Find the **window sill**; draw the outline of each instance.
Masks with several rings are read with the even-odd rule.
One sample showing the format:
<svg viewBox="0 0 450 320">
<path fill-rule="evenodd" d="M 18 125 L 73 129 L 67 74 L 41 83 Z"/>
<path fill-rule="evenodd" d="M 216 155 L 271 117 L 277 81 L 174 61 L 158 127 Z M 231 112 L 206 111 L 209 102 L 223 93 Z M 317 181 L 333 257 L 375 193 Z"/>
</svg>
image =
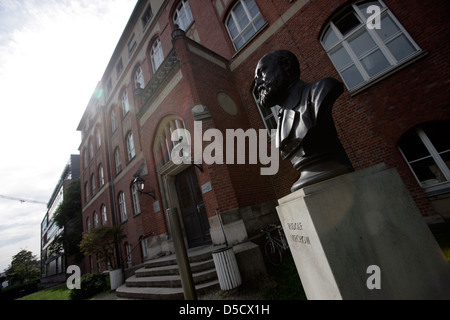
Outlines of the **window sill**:
<svg viewBox="0 0 450 320">
<path fill-rule="evenodd" d="M 375 77 L 368 82 L 354 89 L 348 90 L 351 97 L 353 97 L 366 90 L 385 79 L 394 74 L 402 70 L 411 64 L 423 58 L 428 55 L 428 51 L 419 51 L 413 56 L 408 60 L 397 66 L 391 68 Z"/>
</svg>

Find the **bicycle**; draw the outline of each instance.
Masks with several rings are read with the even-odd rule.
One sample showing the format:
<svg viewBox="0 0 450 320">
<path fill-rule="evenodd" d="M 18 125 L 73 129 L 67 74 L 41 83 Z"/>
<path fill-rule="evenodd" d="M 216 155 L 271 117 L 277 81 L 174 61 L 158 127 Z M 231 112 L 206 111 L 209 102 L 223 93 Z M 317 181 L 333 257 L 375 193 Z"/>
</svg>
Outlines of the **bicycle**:
<svg viewBox="0 0 450 320">
<path fill-rule="evenodd" d="M 281 265 L 283 258 L 283 251 L 290 249 L 287 242 L 283 231 L 281 225 L 275 225 L 271 224 L 266 228 L 261 230 L 261 232 L 265 233 L 267 241 L 264 246 L 264 251 L 267 258 L 270 263 L 274 265 Z M 276 229 L 278 233 L 278 237 L 271 234 L 271 231 L 275 230 Z"/>
</svg>

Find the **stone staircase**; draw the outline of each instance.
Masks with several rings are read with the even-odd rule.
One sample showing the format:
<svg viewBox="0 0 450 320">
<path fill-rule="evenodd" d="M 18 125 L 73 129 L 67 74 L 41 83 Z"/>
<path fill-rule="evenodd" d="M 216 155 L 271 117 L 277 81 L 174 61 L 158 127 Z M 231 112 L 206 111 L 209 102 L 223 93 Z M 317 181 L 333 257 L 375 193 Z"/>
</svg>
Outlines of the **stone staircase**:
<svg viewBox="0 0 450 320">
<path fill-rule="evenodd" d="M 184 295 L 175 255 L 171 255 L 147 261 L 142 268 L 135 271 L 135 275 L 128 278 L 123 285 L 116 289 L 116 293 L 119 298 L 134 299 L 167 300 L 180 300 L 184 299 Z M 219 247 L 208 246 L 193 249 L 188 251 L 189 260 L 197 295 L 203 294 L 212 290 L 220 288 L 214 263 L 211 252 Z"/>
</svg>

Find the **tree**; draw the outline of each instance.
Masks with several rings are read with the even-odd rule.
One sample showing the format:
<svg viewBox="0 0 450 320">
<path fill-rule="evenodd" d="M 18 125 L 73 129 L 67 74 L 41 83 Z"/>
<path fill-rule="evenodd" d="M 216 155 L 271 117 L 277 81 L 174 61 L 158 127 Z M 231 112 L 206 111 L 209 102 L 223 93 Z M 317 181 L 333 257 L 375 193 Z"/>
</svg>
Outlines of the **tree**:
<svg viewBox="0 0 450 320">
<path fill-rule="evenodd" d="M 6 273 L 9 280 L 13 283 L 18 281 L 22 284 L 39 278 L 40 272 L 39 267 L 39 263 L 35 256 L 33 255 L 31 251 L 22 250 L 18 253 L 12 257 L 12 261 L 10 266 Z"/>
<path fill-rule="evenodd" d="M 68 187 L 64 191 L 64 199 L 55 212 L 54 217 L 54 221 L 59 228 L 64 228 L 64 232 L 56 237 L 49 246 L 49 251 L 56 254 L 63 251 L 68 256 L 73 256 L 76 262 L 80 262 L 83 256 L 79 246 L 81 242 L 83 229 L 82 220 L 81 190 L 80 183 L 80 178 L 72 181 Z"/>
<path fill-rule="evenodd" d="M 126 236 L 120 226 L 115 226 L 111 227 L 105 226 L 95 228 L 84 234 L 80 246 L 82 252 L 86 255 L 90 254 L 96 256 L 100 261 L 110 265 L 112 269 L 117 269 L 117 264 L 118 258 L 116 249 L 126 237 Z"/>
</svg>

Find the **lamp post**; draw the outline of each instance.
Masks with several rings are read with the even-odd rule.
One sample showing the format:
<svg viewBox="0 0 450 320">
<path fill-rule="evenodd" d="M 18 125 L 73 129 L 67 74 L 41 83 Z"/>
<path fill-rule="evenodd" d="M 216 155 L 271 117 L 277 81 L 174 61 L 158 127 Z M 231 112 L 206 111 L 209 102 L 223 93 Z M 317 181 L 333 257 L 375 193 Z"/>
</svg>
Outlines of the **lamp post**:
<svg viewBox="0 0 450 320">
<path fill-rule="evenodd" d="M 174 244 L 175 253 L 178 266 L 184 294 L 185 300 L 197 300 L 197 296 L 193 279 L 184 239 L 181 229 L 181 224 L 179 219 L 178 212 L 176 208 L 167 209 L 167 210 L 171 232 Z M 140 195 L 141 193 L 149 196 L 156 200 L 155 191 L 153 190 L 149 192 L 144 192 L 145 184 L 145 180 L 139 176 L 134 179 L 133 183 L 136 187 Z"/>
</svg>

